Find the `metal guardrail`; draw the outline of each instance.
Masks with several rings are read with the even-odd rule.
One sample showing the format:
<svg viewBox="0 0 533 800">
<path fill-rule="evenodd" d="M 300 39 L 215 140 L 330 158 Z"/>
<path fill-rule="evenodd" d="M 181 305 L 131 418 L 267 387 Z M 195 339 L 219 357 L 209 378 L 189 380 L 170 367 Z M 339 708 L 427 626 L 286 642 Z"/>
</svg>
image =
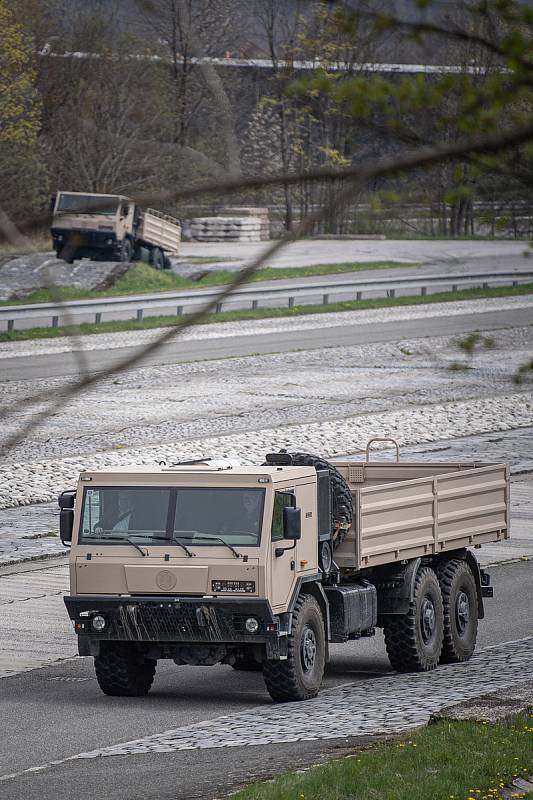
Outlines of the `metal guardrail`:
<svg viewBox="0 0 533 800">
<path fill-rule="evenodd" d="M 513 285 L 533 281 L 533 269 L 510 272 L 484 272 L 467 274 L 419 275 L 393 279 L 389 278 L 355 279 L 338 282 L 308 283 L 309 279 L 293 286 L 280 286 L 262 287 L 260 283 L 249 284 L 237 290 L 223 303 L 217 304 L 216 313 L 229 309 L 260 308 L 279 307 L 279 300 L 286 297 L 288 308 L 294 307 L 296 299 L 303 305 L 319 303 L 325 305 L 335 301 L 336 296 L 351 294 L 353 300 L 362 300 L 365 295 L 395 297 L 397 291 L 411 289 L 410 296 L 417 294 L 424 296 L 434 292 L 448 289 L 454 292 L 462 288 L 482 287 L 487 288 L 491 285 Z M 98 324 L 104 321 L 120 319 L 133 319 L 142 320 L 147 312 L 152 316 L 164 314 L 171 316 L 186 313 L 186 309 L 200 306 L 217 297 L 220 287 L 205 289 L 149 294 L 132 298 L 127 296 L 121 297 L 70 301 L 61 306 L 54 303 L 43 303 L 23 305 L 0 306 L 0 330 L 11 331 L 18 327 L 59 327 L 62 321 L 65 325 L 67 315 L 70 322 L 91 322 Z M 277 306 L 269 306 L 268 301 L 277 301 Z"/>
</svg>

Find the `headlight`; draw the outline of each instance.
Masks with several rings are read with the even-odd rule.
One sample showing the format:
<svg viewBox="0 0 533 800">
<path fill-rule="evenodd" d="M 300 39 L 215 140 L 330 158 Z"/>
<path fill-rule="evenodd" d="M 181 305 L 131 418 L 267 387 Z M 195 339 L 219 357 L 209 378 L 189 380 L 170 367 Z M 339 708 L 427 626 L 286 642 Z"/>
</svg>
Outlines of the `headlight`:
<svg viewBox="0 0 533 800">
<path fill-rule="evenodd" d="M 106 618 L 103 616 L 98 614 L 92 617 L 91 622 L 92 627 L 95 631 L 100 632 L 104 630 L 107 624 Z"/>
<path fill-rule="evenodd" d="M 252 617 L 246 619 L 245 625 L 246 629 L 250 634 L 254 634 L 258 631 L 259 627 L 259 623 L 257 619 Z"/>
</svg>

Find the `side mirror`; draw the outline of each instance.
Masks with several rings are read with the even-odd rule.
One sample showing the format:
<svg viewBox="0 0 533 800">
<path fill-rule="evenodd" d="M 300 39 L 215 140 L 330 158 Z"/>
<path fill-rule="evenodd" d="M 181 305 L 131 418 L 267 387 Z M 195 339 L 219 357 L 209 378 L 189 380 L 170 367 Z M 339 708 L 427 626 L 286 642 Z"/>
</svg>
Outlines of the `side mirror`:
<svg viewBox="0 0 533 800">
<path fill-rule="evenodd" d="M 289 540 L 295 541 L 301 539 L 301 508 L 285 507 L 283 510 L 283 538 Z"/>
<path fill-rule="evenodd" d="M 58 499 L 58 504 L 61 509 L 73 509 L 75 501 L 75 490 L 69 490 L 62 492 Z"/>
<path fill-rule="evenodd" d="M 60 520 L 59 522 L 60 536 L 62 542 L 66 547 L 72 540 L 74 514 L 75 490 L 69 490 L 62 493 L 58 498 L 58 504 L 60 508 Z"/>
<path fill-rule="evenodd" d="M 63 508 L 60 511 L 60 537 L 63 544 L 66 545 L 72 541 L 74 513 L 73 509 Z"/>
</svg>

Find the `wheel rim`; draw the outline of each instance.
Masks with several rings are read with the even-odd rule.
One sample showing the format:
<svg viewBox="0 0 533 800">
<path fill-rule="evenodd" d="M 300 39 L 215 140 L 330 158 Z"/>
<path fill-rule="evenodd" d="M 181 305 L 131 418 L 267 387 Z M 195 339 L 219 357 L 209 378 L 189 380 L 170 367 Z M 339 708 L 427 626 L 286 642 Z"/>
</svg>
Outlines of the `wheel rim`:
<svg viewBox="0 0 533 800">
<path fill-rule="evenodd" d="M 332 556 L 330 547 L 328 542 L 323 542 L 321 549 L 321 555 L 322 569 L 327 575 L 331 569 L 332 563 Z"/>
<path fill-rule="evenodd" d="M 463 634 L 467 628 L 470 620 L 470 602 L 468 596 L 464 591 L 460 591 L 457 596 L 456 603 L 455 612 L 457 629 L 459 634 Z"/>
<path fill-rule="evenodd" d="M 315 632 L 307 625 L 303 633 L 301 644 L 301 658 L 302 666 L 305 672 L 310 672 L 313 668 L 315 663 L 317 647 Z"/>
<path fill-rule="evenodd" d="M 436 617 L 435 608 L 433 602 L 429 596 L 425 596 L 421 606 L 421 632 L 424 643 L 427 644 L 432 638 L 435 632 L 436 624 Z"/>
</svg>

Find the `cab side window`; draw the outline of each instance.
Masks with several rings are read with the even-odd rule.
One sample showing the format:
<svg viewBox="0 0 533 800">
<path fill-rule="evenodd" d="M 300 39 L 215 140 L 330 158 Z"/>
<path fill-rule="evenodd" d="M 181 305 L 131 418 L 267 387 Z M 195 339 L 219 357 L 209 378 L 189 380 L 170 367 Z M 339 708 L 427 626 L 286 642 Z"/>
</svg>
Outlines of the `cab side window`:
<svg viewBox="0 0 533 800">
<path fill-rule="evenodd" d="M 278 541 L 283 539 L 283 509 L 286 507 L 291 507 L 295 505 L 294 490 L 275 491 L 272 523 L 271 536 L 271 541 Z"/>
</svg>

